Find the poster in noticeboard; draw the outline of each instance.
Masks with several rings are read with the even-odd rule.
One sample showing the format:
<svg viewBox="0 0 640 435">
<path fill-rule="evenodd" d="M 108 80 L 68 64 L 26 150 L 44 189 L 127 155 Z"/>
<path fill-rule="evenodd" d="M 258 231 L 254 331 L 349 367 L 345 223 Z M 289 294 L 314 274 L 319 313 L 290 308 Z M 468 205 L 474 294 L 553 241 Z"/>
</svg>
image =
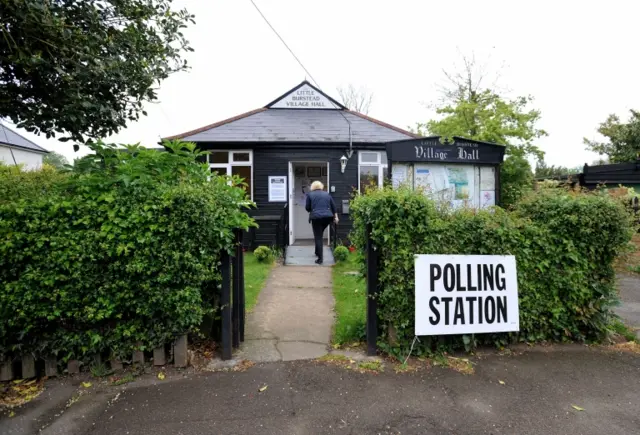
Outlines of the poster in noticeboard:
<svg viewBox="0 0 640 435">
<path fill-rule="evenodd" d="M 287 202 L 287 176 L 268 176 L 268 198 L 269 202 Z"/>
</svg>

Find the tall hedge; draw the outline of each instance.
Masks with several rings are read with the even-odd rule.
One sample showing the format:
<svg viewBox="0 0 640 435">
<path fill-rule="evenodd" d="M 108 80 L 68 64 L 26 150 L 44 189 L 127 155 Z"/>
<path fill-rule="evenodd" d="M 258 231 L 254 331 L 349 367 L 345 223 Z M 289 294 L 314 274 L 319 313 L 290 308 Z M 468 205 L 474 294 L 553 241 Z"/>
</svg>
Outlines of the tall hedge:
<svg viewBox="0 0 640 435">
<path fill-rule="evenodd" d="M 448 336 L 423 338 L 416 351 L 425 352 L 440 348 L 469 348 L 478 343 L 494 343 L 500 345 L 513 341 L 527 341 L 598 340 L 608 329 L 612 306 L 617 300 L 612 262 L 632 236 L 632 222 L 626 209 L 618 202 L 606 195 L 571 192 L 559 189 L 534 193 L 518 204 L 512 213 L 499 208 L 480 211 L 443 209 L 420 193 L 404 188 L 396 190 L 385 188 L 357 196 L 351 206 L 351 215 L 354 222 L 352 240 L 358 247 L 365 247 L 365 224 L 372 223 L 372 237 L 378 249 L 380 261 L 379 276 L 381 287 L 378 310 L 382 331 L 380 345 L 393 353 L 400 354 L 407 351 L 414 337 L 414 254 L 516 255 L 518 274 L 520 317 L 520 332 L 516 334 L 486 334 L 471 336 Z"/>
<path fill-rule="evenodd" d="M 0 353 L 13 354 L 31 352 L 41 355 L 56 355 L 66 358 L 85 359 L 102 353 L 125 358 L 136 348 L 153 348 L 197 327 L 206 312 L 212 310 L 211 297 L 216 288 L 218 259 L 221 251 L 233 249 L 233 228 L 246 228 L 253 223 L 241 209 L 249 203 L 243 190 L 237 186 L 239 181 L 211 175 L 207 167 L 197 162 L 193 144 L 167 144 L 171 152 L 160 152 L 131 147 L 121 151 L 111 146 L 95 145 L 96 153 L 76 164 L 75 171 L 55 185 L 46 196 L 30 194 L 30 189 L 13 201 L 0 203 Z"/>
</svg>

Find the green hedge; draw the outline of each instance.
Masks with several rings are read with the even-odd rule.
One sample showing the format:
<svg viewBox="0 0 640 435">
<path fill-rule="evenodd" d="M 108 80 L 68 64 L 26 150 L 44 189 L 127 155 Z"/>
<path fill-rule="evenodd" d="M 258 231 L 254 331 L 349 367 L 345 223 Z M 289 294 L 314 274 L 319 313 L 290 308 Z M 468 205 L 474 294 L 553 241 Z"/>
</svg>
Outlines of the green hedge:
<svg viewBox="0 0 640 435">
<path fill-rule="evenodd" d="M 13 201 L 0 203 L 0 354 L 35 353 L 39 355 L 57 355 L 64 358 L 89 359 L 99 353 L 127 358 L 140 342 L 145 350 L 153 348 L 197 327 L 205 314 L 213 309 L 212 299 L 216 291 L 217 268 L 220 251 L 232 249 L 234 228 L 246 228 L 253 223 L 240 208 L 247 203 L 245 192 L 225 178 L 210 175 L 207 166 L 197 163 L 193 145 L 168 144 L 172 152 L 159 152 L 131 147 L 124 151 L 109 146 L 95 145 L 96 154 L 78 163 L 74 172 L 53 186 L 48 195 L 34 195 L 27 189 Z"/>
<path fill-rule="evenodd" d="M 423 338 L 417 352 L 427 352 L 438 349 L 470 348 L 479 343 L 492 343 L 503 345 L 513 341 L 527 341 L 598 340 L 607 331 L 611 315 L 611 307 L 617 300 L 612 263 L 618 252 L 626 245 L 632 234 L 630 215 L 620 203 L 605 195 L 570 192 L 558 189 L 534 193 L 519 203 L 511 213 L 499 208 L 481 211 L 440 209 L 423 195 L 405 188 L 394 190 L 386 188 L 358 196 L 352 202 L 351 211 L 354 227 L 351 237 L 358 248 L 365 247 L 365 228 L 367 221 L 373 224 L 372 237 L 379 248 L 381 289 L 378 308 L 382 331 L 380 346 L 395 354 L 407 352 L 414 335 L 414 254 L 516 255 L 518 273 L 520 320 L 520 332 L 516 334 L 486 334 L 471 336 L 448 336 Z"/>
</svg>

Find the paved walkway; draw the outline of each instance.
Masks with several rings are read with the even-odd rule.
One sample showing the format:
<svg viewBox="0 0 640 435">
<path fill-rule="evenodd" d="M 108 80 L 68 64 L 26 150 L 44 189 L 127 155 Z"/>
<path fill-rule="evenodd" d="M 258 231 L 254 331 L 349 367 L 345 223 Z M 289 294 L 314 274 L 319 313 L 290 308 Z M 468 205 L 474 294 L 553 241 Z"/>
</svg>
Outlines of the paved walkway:
<svg viewBox="0 0 640 435">
<path fill-rule="evenodd" d="M 11 418 L 0 416 L 0 434 L 35 434 L 43 427 L 42 435 L 121 435 L 290 434 L 363 434 L 456 434 L 460 435 L 493 434 L 545 434 L 624 435 L 637 433 L 640 426 L 640 355 L 584 346 L 536 347 L 510 356 L 494 354 L 470 356 L 476 373 L 468 376 L 439 366 L 412 373 L 395 373 L 392 366 L 377 374 L 362 373 L 312 361 L 302 361 L 258 364 L 244 372 L 191 373 L 170 370 L 162 381 L 153 373 L 121 387 L 102 387 L 93 379 L 93 386 L 87 389 L 80 385 L 81 379 L 72 379 L 77 389 L 86 393 L 70 403 L 63 393 L 61 400 L 47 406 L 50 412 L 40 412 L 56 393 L 58 381 L 47 381 L 47 391 Z"/>
<path fill-rule="evenodd" d="M 621 305 L 615 308 L 615 312 L 622 318 L 629 327 L 635 329 L 637 335 L 640 339 L 640 276 L 628 274 L 619 274 L 617 277 L 618 288 L 620 293 Z"/>
<path fill-rule="evenodd" d="M 236 357 L 260 362 L 285 361 L 316 358 L 327 353 L 330 341 L 332 325 L 334 321 L 331 267 L 312 266 L 277 266 L 273 270 L 259 296 L 258 302 L 253 312 L 248 314 L 245 332 L 245 341 Z"/>
</svg>

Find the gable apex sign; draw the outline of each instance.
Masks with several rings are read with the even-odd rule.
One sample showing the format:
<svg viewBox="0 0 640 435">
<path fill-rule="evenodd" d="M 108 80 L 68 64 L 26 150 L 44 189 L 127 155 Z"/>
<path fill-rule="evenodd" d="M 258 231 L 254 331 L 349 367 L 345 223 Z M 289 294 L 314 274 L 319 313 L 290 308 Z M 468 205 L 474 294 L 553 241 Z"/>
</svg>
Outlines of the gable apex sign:
<svg viewBox="0 0 640 435">
<path fill-rule="evenodd" d="M 334 103 L 325 95 L 323 93 L 307 84 L 305 84 L 291 91 L 269 106 L 270 108 L 297 109 L 341 109 L 339 105 Z"/>
</svg>

